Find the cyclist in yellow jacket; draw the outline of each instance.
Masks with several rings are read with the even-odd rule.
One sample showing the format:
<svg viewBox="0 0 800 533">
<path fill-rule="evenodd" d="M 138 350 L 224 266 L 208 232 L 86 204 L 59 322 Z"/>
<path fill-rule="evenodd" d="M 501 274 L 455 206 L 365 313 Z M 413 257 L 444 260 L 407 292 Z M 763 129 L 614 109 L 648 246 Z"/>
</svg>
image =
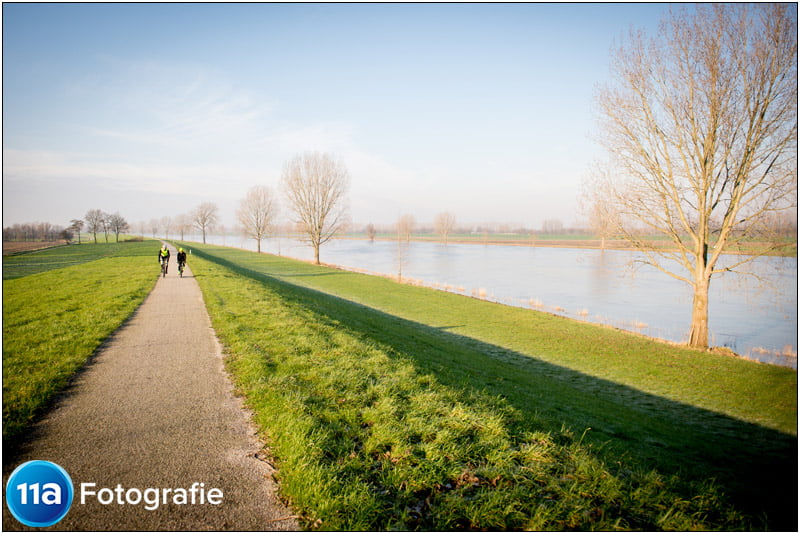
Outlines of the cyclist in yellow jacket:
<svg viewBox="0 0 800 533">
<path fill-rule="evenodd" d="M 163 245 L 158 254 L 158 259 L 160 266 L 162 262 L 166 262 L 165 269 L 165 274 L 168 270 L 168 266 L 169 262 L 170 254 L 169 250 L 166 245 Z"/>
</svg>

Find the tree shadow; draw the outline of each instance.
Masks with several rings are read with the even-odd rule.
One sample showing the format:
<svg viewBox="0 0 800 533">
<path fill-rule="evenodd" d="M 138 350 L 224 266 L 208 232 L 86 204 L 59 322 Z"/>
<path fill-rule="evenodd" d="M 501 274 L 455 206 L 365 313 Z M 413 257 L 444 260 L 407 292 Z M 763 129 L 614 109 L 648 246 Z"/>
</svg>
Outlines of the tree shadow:
<svg viewBox="0 0 800 533">
<path fill-rule="evenodd" d="M 687 404 L 664 398 L 449 331 L 460 326 L 434 327 L 398 317 L 361 304 L 286 281 L 255 270 L 244 268 L 217 256 L 205 256 L 209 260 L 265 284 L 285 300 L 312 310 L 323 322 L 341 328 L 363 339 L 390 347 L 389 354 L 412 362 L 420 373 L 434 376 L 443 385 L 467 390 L 477 395 L 500 396 L 521 414 L 521 429 L 540 430 L 543 420 L 553 432 L 565 427 L 576 435 L 585 435 L 584 439 L 607 464 L 629 468 L 655 469 L 665 475 L 675 474 L 690 482 L 715 481 L 736 507 L 759 520 L 763 516 L 770 530 L 797 530 L 797 437 Z"/>
</svg>

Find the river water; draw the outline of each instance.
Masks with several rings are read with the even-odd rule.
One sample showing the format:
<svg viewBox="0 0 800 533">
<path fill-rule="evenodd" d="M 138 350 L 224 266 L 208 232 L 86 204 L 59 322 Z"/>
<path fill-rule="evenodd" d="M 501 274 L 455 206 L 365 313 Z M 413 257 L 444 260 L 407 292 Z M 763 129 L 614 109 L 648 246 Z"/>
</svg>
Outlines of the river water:
<svg viewBox="0 0 800 533">
<path fill-rule="evenodd" d="M 397 242 L 340 239 L 328 243 L 321 248 L 321 261 L 351 269 L 402 277 L 428 286 L 511 305 L 541 310 L 585 321 L 605 324 L 650 336 L 678 342 L 687 342 L 691 315 L 692 294 L 688 285 L 635 260 L 642 257 L 635 252 L 583 249 L 413 242 L 399 246 Z M 745 357 L 797 369 L 797 258 L 759 257 L 746 267 L 750 275 L 729 274 L 711 279 L 709 312 L 710 344 L 724 346 Z M 262 242 L 262 251 L 305 260 L 313 259 L 312 249 L 302 242 L 284 238 L 271 238 Z M 255 250 L 255 241 L 231 235 L 210 237 L 207 242 Z M 738 258 L 723 255 L 718 266 L 727 266 Z"/>
</svg>

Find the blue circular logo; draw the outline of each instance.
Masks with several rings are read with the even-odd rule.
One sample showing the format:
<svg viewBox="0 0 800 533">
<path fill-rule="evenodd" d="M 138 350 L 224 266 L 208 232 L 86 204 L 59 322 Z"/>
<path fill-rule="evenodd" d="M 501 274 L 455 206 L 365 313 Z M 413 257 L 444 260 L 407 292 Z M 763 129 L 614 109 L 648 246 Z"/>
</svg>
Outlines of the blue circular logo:
<svg viewBox="0 0 800 533">
<path fill-rule="evenodd" d="M 46 527 L 57 523 L 67 514 L 73 501 L 74 491 L 71 478 L 61 466 L 48 461 L 35 460 L 27 462 L 16 468 L 9 478 L 6 489 L 6 501 L 10 511 L 17 520 L 23 524 L 32 527 Z"/>
</svg>

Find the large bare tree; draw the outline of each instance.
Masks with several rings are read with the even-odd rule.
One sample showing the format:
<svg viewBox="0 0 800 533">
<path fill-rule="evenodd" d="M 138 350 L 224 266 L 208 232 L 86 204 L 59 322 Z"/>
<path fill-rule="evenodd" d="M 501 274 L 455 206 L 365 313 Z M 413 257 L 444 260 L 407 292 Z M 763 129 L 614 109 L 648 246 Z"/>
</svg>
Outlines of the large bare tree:
<svg viewBox="0 0 800 533">
<path fill-rule="evenodd" d="M 257 186 L 248 190 L 247 194 L 241 201 L 237 216 L 239 222 L 245 235 L 256 240 L 258 253 L 261 253 L 261 241 L 272 232 L 277 212 L 277 205 L 271 190 L 264 186 Z"/>
<path fill-rule="evenodd" d="M 797 210 L 797 26 L 792 4 L 701 4 L 689 12 L 682 8 L 665 18 L 655 39 L 636 32 L 613 54 L 612 81 L 598 92 L 602 141 L 609 155 L 606 200 L 619 218 L 619 233 L 641 250 L 649 263 L 693 288 L 690 346 L 708 347 L 708 294 L 712 276 L 736 269 L 756 256 L 743 256 L 723 266 L 717 266 L 721 253 L 744 241 L 768 242 L 754 252 L 757 257 L 777 246 L 767 235 L 770 214 Z M 671 243 L 671 250 L 654 250 L 640 237 L 643 232 L 664 234 Z"/>
<path fill-rule="evenodd" d="M 218 224 L 218 209 L 215 203 L 207 202 L 203 202 L 190 214 L 193 225 L 202 232 L 203 242 L 205 245 L 207 233 L 213 229 Z"/>
<path fill-rule="evenodd" d="M 346 214 L 345 197 L 349 184 L 349 174 L 343 163 L 329 154 L 314 152 L 296 156 L 286 163 L 282 176 L 284 190 L 291 209 L 297 217 L 296 223 L 314 250 L 315 262 L 319 264 L 319 247 L 335 236 L 346 224 Z"/>
</svg>

